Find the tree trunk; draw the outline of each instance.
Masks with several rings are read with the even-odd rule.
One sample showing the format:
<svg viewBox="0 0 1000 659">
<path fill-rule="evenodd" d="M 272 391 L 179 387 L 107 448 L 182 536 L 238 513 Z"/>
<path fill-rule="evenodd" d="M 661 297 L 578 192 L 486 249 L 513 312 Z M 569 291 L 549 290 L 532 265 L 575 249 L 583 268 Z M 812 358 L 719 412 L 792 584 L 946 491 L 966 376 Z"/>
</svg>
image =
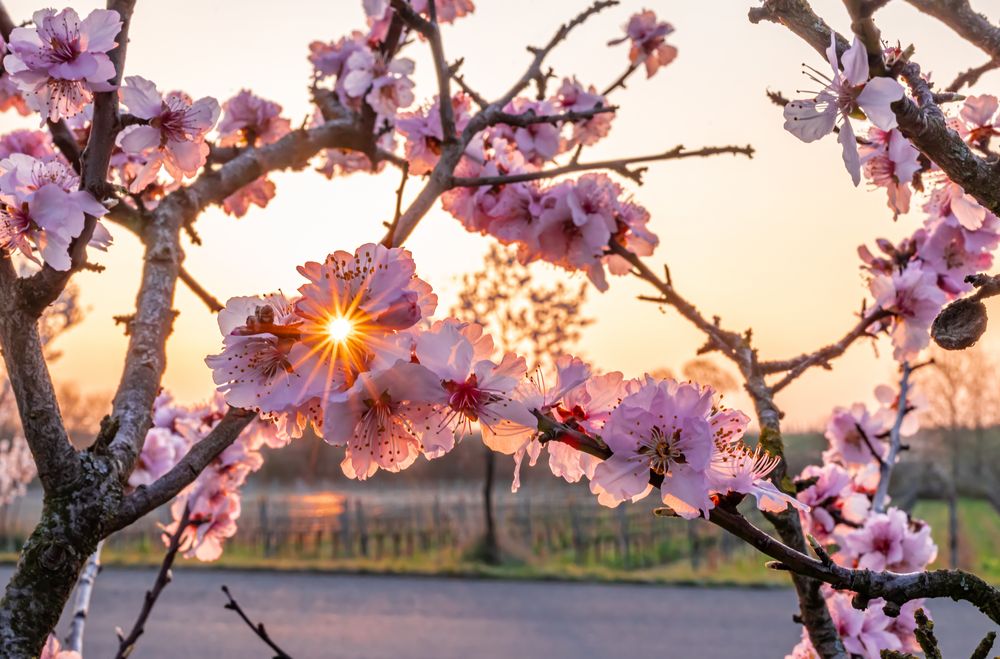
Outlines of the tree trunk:
<svg viewBox="0 0 1000 659">
<path fill-rule="evenodd" d="M 5 659 L 30 659 L 38 656 L 48 635 L 56 625 L 86 562 L 103 536 L 103 524 L 120 505 L 123 489 L 117 478 L 110 474 L 109 462 L 88 452 L 81 454 L 81 475 L 78 481 L 45 498 L 41 519 L 22 549 L 19 560 L 0 604 L 0 648 Z"/>
<path fill-rule="evenodd" d="M 951 471 L 951 483 L 948 494 L 948 506 L 949 524 L 948 528 L 949 562 L 951 569 L 957 569 L 959 561 L 959 541 L 958 536 L 959 526 L 957 502 L 958 498 L 959 468 L 959 450 L 956 432 L 956 436 L 951 443 L 951 456 L 952 460 Z"/>
<path fill-rule="evenodd" d="M 483 538 L 482 559 L 488 564 L 495 565 L 500 563 L 500 551 L 496 533 L 496 527 L 493 503 L 493 494 L 495 478 L 495 453 L 487 448 L 485 452 L 485 476 L 483 486 L 483 503 L 484 525 L 485 530 Z"/>
</svg>

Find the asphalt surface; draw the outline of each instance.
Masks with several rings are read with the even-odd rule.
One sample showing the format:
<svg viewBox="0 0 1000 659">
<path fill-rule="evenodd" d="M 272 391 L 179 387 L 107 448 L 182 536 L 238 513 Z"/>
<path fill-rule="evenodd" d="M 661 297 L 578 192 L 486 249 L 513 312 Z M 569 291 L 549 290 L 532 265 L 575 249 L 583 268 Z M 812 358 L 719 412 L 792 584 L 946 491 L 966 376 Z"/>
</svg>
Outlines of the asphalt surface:
<svg viewBox="0 0 1000 659">
<path fill-rule="evenodd" d="M 767 659 L 783 657 L 798 639 L 798 628 L 790 619 L 795 607 L 793 591 L 544 582 L 523 582 L 384 576 L 358 576 L 182 569 L 164 592 L 133 654 L 133 659 L 266 658 L 274 655 L 233 612 L 223 608 L 226 599 L 220 589 L 226 583 L 252 619 L 264 622 L 269 633 L 294 659 L 323 658 L 526 658 L 673 657 Z M 115 626 L 130 629 L 156 571 L 149 569 L 105 569 L 98 579 L 86 633 L 84 659 L 111 658 L 116 649 Z M 932 608 L 945 657 L 967 657 L 991 625 L 969 605 L 937 600 Z M 0 567 L 0 579 L 5 584 L 12 569 Z M 65 617 L 59 634 L 67 629 Z"/>
</svg>

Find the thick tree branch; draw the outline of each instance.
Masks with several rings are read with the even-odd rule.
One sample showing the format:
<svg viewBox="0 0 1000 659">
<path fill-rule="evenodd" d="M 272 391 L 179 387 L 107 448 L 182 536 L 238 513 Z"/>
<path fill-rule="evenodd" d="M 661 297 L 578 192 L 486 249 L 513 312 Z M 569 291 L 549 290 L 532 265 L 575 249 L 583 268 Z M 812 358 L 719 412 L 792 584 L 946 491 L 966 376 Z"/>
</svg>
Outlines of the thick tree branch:
<svg viewBox="0 0 1000 659">
<path fill-rule="evenodd" d="M 205 437 L 195 444 L 179 463 L 155 482 L 147 486 L 140 486 L 123 500 L 118 512 L 107 524 L 109 534 L 132 523 L 149 512 L 170 501 L 182 490 L 195 480 L 198 476 L 217 456 L 237 439 L 240 434 L 256 417 L 255 412 L 231 407 L 224 417 Z"/>
<path fill-rule="evenodd" d="M 989 21 L 986 16 L 975 11 L 967 0 L 905 0 L 910 4 L 922 12 L 939 20 L 965 39 L 995 60 L 1000 60 L 1000 28 Z"/>
<path fill-rule="evenodd" d="M 777 560 L 771 567 L 788 570 L 830 584 L 836 589 L 856 592 L 855 606 L 864 608 L 870 600 L 881 598 L 900 606 L 915 599 L 947 597 L 957 601 L 968 601 L 995 622 L 1000 623 L 1000 591 L 974 575 L 960 570 L 939 570 L 909 573 L 896 573 L 847 568 L 834 563 L 818 544 L 813 546 L 821 558 L 816 559 L 783 544 L 756 527 L 736 511 L 719 506 L 711 511 L 710 521 L 747 542 L 763 553 Z"/>
<path fill-rule="evenodd" d="M 909 86 L 915 101 L 905 98 L 893 104 L 900 130 L 916 147 L 942 169 L 952 181 L 958 184 L 991 212 L 1000 213 L 1000 188 L 997 184 L 1000 165 L 986 161 L 975 154 L 956 132 L 951 129 L 943 112 L 935 101 L 935 96 L 928 83 L 920 76 L 920 68 L 915 62 L 908 62 L 899 67 L 899 74 Z M 751 22 L 771 21 L 785 26 L 823 55 L 830 44 L 831 29 L 812 9 L 806 0 L 765 0 L 762 6 L 753 8 L 748 12 Z M 842 36 L 836 35 L 838 55 L 849 46 Z"/>
<path fill-rule="evenodd" d="M 40 481 L 47 494 L 72 485 L 76 480 L 79 468 L 79 462 L 64 427 L 54 389 L 45 359 L 37 325 L 37 319 L 22 308 L 17 293 L 19 279 L 10 258 L 0 254 L 0 343 L 9 381 L 15 397 L 23 431 L 38 471 Z"/>
<path fill-rule="evenodd" d="M 645 168 L 629 169 L 630 165 L 640 163 L 682 159 L 696 157 L 704 157 L 722 154 L 744 155 L 751 159 L 755 150 L 749 145 L 743 147 L 737 146 L 707 147 L 689 151 L 680 145 L 660 154 L 585 163 L 578 162 L 539 171 L 508 175 L 481 177 L 453 177 L 452 187 L 472 187 L 502 185 L 512 183 L 545 179 L 582 171 L 607 170 L 615 172 L 640 184 Z"/>
</svg>

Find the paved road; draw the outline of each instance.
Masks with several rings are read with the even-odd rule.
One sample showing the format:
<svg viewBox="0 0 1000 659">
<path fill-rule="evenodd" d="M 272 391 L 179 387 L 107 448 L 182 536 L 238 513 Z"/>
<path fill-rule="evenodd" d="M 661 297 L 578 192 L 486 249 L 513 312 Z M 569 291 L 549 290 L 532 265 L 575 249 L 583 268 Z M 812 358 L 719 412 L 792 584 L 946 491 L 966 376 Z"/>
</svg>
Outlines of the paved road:
<svg viewBox="0 0 1000 659">
<path fill-rule="evenodd" d="M 670 587 L 367 576 L 349 576 L 181 569 L 163 594 L 133 659 L 264 658 L 272 656 L 231 611 L 224 610 L 220 586 L 227 583 L 252 618 L 265 621 L 268 631 L 295 659 L 330 658 L 428 658 L 579 659 L 613 657 L 670 657 L 778 659 L 797 641 L 798 631 L 791 621 L 793 594 L 786 590 L 699 589 Z M 102 659 L 114 656 L 114 626 L 130 627 L 155 572 L 147 569 L 107 569 L 99 576 L 86 636 L 85 659 Z M 989 627 L 972 607 L 939 600 L 934 612 L 946 657 L 966 657 Z M 0 568 L 0 582 L 6 583 L 11 568 Z"/>
</svg>

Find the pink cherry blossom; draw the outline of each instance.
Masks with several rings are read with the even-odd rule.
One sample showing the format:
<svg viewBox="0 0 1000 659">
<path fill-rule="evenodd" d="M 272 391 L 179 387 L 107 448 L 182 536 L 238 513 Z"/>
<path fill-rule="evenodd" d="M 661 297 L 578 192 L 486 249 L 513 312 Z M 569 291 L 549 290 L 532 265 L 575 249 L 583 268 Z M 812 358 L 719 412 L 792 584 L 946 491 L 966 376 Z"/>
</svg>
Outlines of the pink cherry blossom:
<svg viewBox="0 0 1000 659">
<path fill-rule="evenodd" d="M 218 126 L 220 146 L 258 146 L 275 142 L 290 132 L 290 121 L 280 116 L 282 109 L 279 104 L 258 97 L 247 90 L 242 91 L 222 105 L 223 116 Z"/>
<path fill-rule="evenodd" d="M 0 162 L 0 250 L 16 250 L 31 258 L 36 250 L 47 265 L 58 270 L 67 270 L 71 267 L 70 244 L 84 230 L 85 216 L 102 217 L 108 210 L 88 192 L 79 190 L 79 178 L 68 165 L 58 160 L 41 161 L 25 154 L 14 154 Z M 102 229 L 102 233 L 94 232 L 100 241 L 111 237 Z"/>
<path fill-rule="evenodd" d="M 876 127 L 870 127 L 868 135 L 868 144 L 859 148 L 860 157 L 866 177 L 870 179 L 875 186 L 886 188 L 889 207 L 896 215 L 908 213 L 912 193 L 911 184 L 915 175 L 921 168 L 918 160 L 919 152 L 897 129 L 884 131 Z"/>
<path fill-rule="evenodd" d="M 256 179 L 251 183 L 241 188 L 236 192 L 224 199 L 222 205 L 224 212 L 238 218 L 246 215 L 251 205 L 255 205 L 261 208 L 265 208 L 270 200 L 276 196 L 276 185 L 265 175 Z"/>
<path fill-rule="evenodd" d="M 439 159 L 444 138 L 441 121 L 438 97 L 435 97 L 434 103 L 428 107 L 412 112 L 400 114 L 396 121 L 396 128 L 405 137 L 404 150 L 411 174 L 422 175 L 431 171 Z M 471 117 L 471 101 L 467 95 L 460 92 L 452 98 L 452 108 L 457 132 L 462 133 Z"/>
<path fill-rule="evenodd" d="M 556 96 L 551 100 L 552 105 L 560 112 L 592 110 L 597 107 L 610 107 L 605 97 L 599 94 L 594 86 L 585 87 L 575 78 L 565 78 L 557 92 Z M 609 134 L 614 113 L 607 112 L 594 115 L 588 119 L 573 123 L 571 135 L 560 150 L 565 151 L 580 145 L 589 146 L 595 144 Z"/>
<path fill-rule="evenodd" d="M 413 73 L 414 65 L 412 60 L 405 58 L 394 59 L 386 64 L 381 55 L 369 49 L 360 49 L 353 52 L 344 63 L 343 91 L 346 96 L 345 103 L 355 105 L 363 98 L 381 118 L 392 118 L 398 110 L 412 104 L 415 98 L 413 92 L 414 83 L 408 76 Z"/>
<path fill-rule="evenodd" d="M 0 74 L 0 112 L 4 112 L 12 109 L 22 116 L 28 116 L 32 110 L 28 106 L 20 92 L 17 85 L 4 70 Z M 7 43 L 1 34 L 0 37 L 0 59 L 7 51 Z"/>
<path fill-rule="evenodd" d="M 117 46 L 115 39 L 122 26 L 119 14 L 113 10 L 93 10 L 82 22 L 74 9 L 68 8 L 57 13 L 52 9 L 37 10 L 33 16 L 34 27 L 18 27 L 11 32 L 8 53 L 2 64 L 20 90 L 29 106 L 42 114 L 42 124 L 46 119 L 54 121 L 77 114 L 93 99 L 93 92 L 111 91 L 109 80 L 115 76 L 115 67 L 106 53 Z"/>
<path fill-rule="evenodd" d="M 326 420 L 323 437 L 329 444 L 348 447 L 341 467 L 348 477 L 363 480 L 373 475 L 379 468 L 392 472 L 397 472 L 411 465 L 425 448 L 430 455 L 437 455 L 443 448 L 455 444 L 451 430 L 438 422 L 433 408 L 446 400 L 447 396 L 439 378 L 422 365 L 400 361 L 386 370 L 361 373 L 350 390 L 332 395 L 327 402 L 324 414 Z"/>
<path fill-rule="evenodd" d="M 500 123 L 489 130 L 492 136 L 502 138 L 515 145 L 524 160 L 535 167 L 539 167 L 544 163 L 551 160 L 562 151 L 561 127 L 548 123 L 535 123 L 527 126 L 515 127 Z M 550 101 L 539 101 L 517 96 L 504 107 L 504 112 L 516 115 L 521 115 L 531 112 L 539 116 L 556 114 L 556 110 Z"/>
<path fill-rule="evenodd" d="M 853 607 L 850 594 L 837 591 L 827 591 L 826 600 L 833 621 L 848 653 L 868 659 L 880 659 L 882 650 L 899 650 L 902 645 L 900 641 L 889 629 L 891 619 L 883 613 L 882 606 L 873 602 L 867 609 L 859 610 Z"/>
<path fill-rule="evenodd" d="M 751 450 L 743 444 L 740 439 L 750 419 L 740 412 L 731 410 L 733 417 L 729 422 L 731 428 L 735 427 L 736 432 L 727 435 L 717 431 L 716 436 L 716 449 L 713 456 L 709 478 L 712 492 L 720 494 L 736 493 L 753 496 L 759 509 L 768 512 L 776 513 L 785 510 L 789 504 L 797 508 L 807 507 L 797 499 L 781 491 L 770 481 L 765 478 L 780 464 L 780 457 L 769 455 L 760 445 Z"/>
<path fill-rule="evenodd" d="M 711 464 L 716 433 L 711 421 L 716 412 L 713 403 L 714 391 L 708 387 L 703 388 L 691 383 L 679 383 L 672 380 L 656 381 L 647 376 L 647 380 L 636 392 L 626 396 L 612 413 L 603 429 L 602 438 L 614 454 L 596 467 L 591 483 L 592 491 L 599 494 L 599 501 L 606 505 L 615 505 L 625 500 L 636 500 L 645 496 L 652 490 L 649 482 L 651 473 L 663 479 L 660 489 L 663 502 L 683 518 L 691 519 L 707 513 L 714 506 L 709 496 L 710 484 L 708 474 Z"/>
<path fill-rule="evenodd" d="M 609 42 L 609 46 L 629 40 L 631 44 L 629 59 L 634 67 L 644 63 L 646 71 L 647 78 L 651 78 L 661 67 L 669 64 L 677 57 L 677 49 L 665 42 L 665 37 L 675 31 L 671 24 L 659 21 L 655 13 L 650 10 L 644 10 L 633 15 L 625 27 L 626 36 L 620 39 Z"/>
<path fill-rule="evenodd" d="M 552 409 L 553 416 L 559 421 L 589 434 L 599 435 L 612 412 L 626 395 L 640 387 L 636 380 L 625 380 L 621 372 L 612 372 L 606 374 L 591 376 L 584 382 L 566 392 L 560 404 Z M 553 474 L 571 482 L 578 482 L 583 475 L 592 478 L 599 459 L 579 450 L 571 443 L 563 441 L 550 441 L 546 446 L 549 456 L 549 467 Z"/>
<path fill-rule="evenodd" d="M 354 52 L 367 48 L 365 36 L 362 32 L 356 30 L 335 42 L 328 42 L 314 41 L 309 46 L 310 53 L 308 59 L 313 66 L 318 79 L 333 77 L 340 78 L 345 72 L 345 63 Z"/>
<path fill-rule="evenodd" d="M 493 342 L 489 335 L 484 335 L 480 325 L 473 323 L 465 324 L 452 319 L 435 322 L 429 329 L 418 334 L 414 346 L 414 355 L 419 363 L 439 377 L 446 394 L 445 402 L 438 406 L 439 425 L 467 435 L 471 431 L 471 423 L 478 423 L 485 443 L 490 449 L 512 455 L 525 444 L 525 428 L 538 427 L 535 417 L 525 404 L 514 397 L 514 390 L 526 373 L 525 359 L 508 352 L 498 362 L 492 361 Z"/>
<path fill-rule="evenodd" d="M 32 130 L 15 130 L 0 136 L 0 160 L 5 159 L 16 153 L 23 154 L 39 160 L 45 160 L 56 157 L 49 135 L 45 132 Z"/>
<path fill-rule="evenodd" d="M 237 528 L 236 520 L 241 513 L 241 502 L 238 494 L 220 488 L 208 492 L 204 490 L 196 490 L 193 494 L 189 516 L 190 522 L 182 532 L 180 548 L 186 558 L 197 558 L 204 562 L 215 561 L 221 556 L 225 540 L 235 535 Z M 164 527 L 165 534 L 173 535 L 176 531 L 185 505 L 189 505 L 186 496 L 176 499 L 171 509 L 176 521 Z"/>
<path fill-rule="evenodd" d="M 808 511 L 799 510 L 804 528 L 821 542 L 834 541 L 847 530 L 861 524 L 869 513 L 870 503 L 868 496 L 855 490 L 851 473 L 840 464 L 829 462 L 821 466 L 809 465 L 802 471 L 797 480 L 804 481 L 815 479 L 814 483 L 798 492 L 797 499 L 810 508 Z"/>
<path fill-rule="evenodd" d="M 914 358 L 929 342 L 929 327 L 946 301 L 944 293 L 937 287 L 937 274 L 916 263 L 912 263 L 903 270 L 889 275 L 878 275 L 869 282 L 869 288 L 875 299 L 875 305 L 890 311 L 894 314 L 889 330 L 894 347 L 894 359 L 899 360 Z"/>
<path fill-rule="evenodd" d="M 515 398 L 524 404 L 530 411 L 548 415 L 564 404 L 563 398 L 572 390 L 584 385 L 591 372 L 589 364 L 569 355 L 561 355 L 555 359 L 554 373 L 547 373 L 540 368 L 519 384 L 515 392 Z M 568 454 L 580 452 L 558 441 L 549 441 L 546 445 L 550 451 L 549 463 L 555 475 L 572 482 L 578 481 L 583 472 L 580 459 L 574 459 Z M 519 489 L 521 465 L 526 454 L 530 457 L 530 465 L 534 465 L 541 451 L 541 446 L 537 438 L 537 421 L 534 417 L 522 434 L 510 433 L 507 438 L 513 443 L 515 434 L 523 440 L 522 445 L 514 450 L 515 467 L 512 493 Z"/>
<path fill-rule="evenodd" d="M 603 259 L 610 239 L 618 230 L 618 197 L 622 191 L 621 187 L 604 174 L 586 174 L 576 181 L 557 184 L 544 191 L 539 202 L 538 257 L 570 270 L 584 270 L 597 288 L 603 291 L 607 289 Z"/>
<path fill-rule="evenodd" d="M 240 297 L 230 299 L 217 318 L 224 340 L 222 354 L 206 357 L 206 364 L 213 370 L 213 379 L 229 405 L 242 408 L 253 409 L 272 414 L 305 412 L 311 419 L 318 420 L 319 414 L 311 399 L 328 384 L 324 374 L 318 373 L 318 360 L 301 340 L 303 320 L 295 315 L 291 302 L 280 293 L 264 297 Z"/>
<path fill-rule="evenodd" d="M 849 408 L 836 407 L 826 426 L 825 436 L 831 446 L 824 454 L 824 462 L 839 462 L 847 466 L 862 466 L 885 457 L 888 450 L 885 434 L 889 429 L 891 420 L 880 414 L 871 415 L 863 403 L 856 403 Z"/>
<path fill-rule="evenodd" d="M 58 638 L 51 633 L 47 638 L 40 655 L 38 659 L 82 659 L 82 655 L 78 652 L 70 650 L 63 650 Z"/>
<path fill-rule="evenodd" d="M 929 269 L 937 273 L 939 287 L 952 297 L 971 290 L 971 285 L 965 282 L 965 276 L 989 270 L 993 262 L 992 253 L 1000 242 L 1000 220 L 988 212 L 979 230 L 969 231 L 960 225 L 954 215 L 929 219 L 926 224 L 926 239 L 918 246 L 917 254 Z"/>
<path fill-rule="evenodd" d="M 147 160 L 128 189 L 132 192 L 140 192 L 156 178 L 161 166 L 165 166 L 169 174 L 176 180 L 192 176 L 205 164 L 210 149 L 204 140 L 206 133 L 215 125 L 220 113 L 218 102 L 209 96 L 195 101 L 182 92 L 171 92 L 164 97 L 151 82 L 137 75 L 125 78 L 126 85 L 121 90 L 122 102 L 133 115 L 148 121 L 148 125 L 129 126 L 118 138 L 119 146 L 127 153 L 141 155 Z"/>
<path fill-rule="evenodd" d="M 945 180 L 942 185 L 934 189 L 928 202 L 923 209 L 933 216 L 942 218 L 952 214 L 962 227 L 970 231 L 975 231 L 981 228 L 987 216 L 988 212 L 975 198 L 965 192 L 958 184 Z"/>
<path fill-rule="evenodd" d="M 153 427 L 148 431 L 136 466 L 128 480 L 128 484 L 133 487 L 150 484 L 164 475 L 177 464 L 190 448 L 189 442 L 182 436 L 166 428 Z"/>
<path fill-rule="evenodd" d="M 370 30 L 368 39 L 376 44 L 385 40 L 394 13 L 388 0 L 363 0 L 363 5 Z M 475 8 L 473 0 L 435 0 L 436 17 L 438 22 L 443 24 L 450 23 L 473 12 Z M 411 0 L 409 3 L 413 10 L 426 18 L 430 19 L 428 0 Z"/>
<path fill-rule="evenodd" d="M 996 116 L 999 104 L 996 96 L 983 94 L 985 95 L 967 97 L 959 114 L 960 119 L 954 122 L 959 133 L 968 143 L 981 148 L 987 148 L 990 140 L 993 136 L 1000 134 L 1000 119 Z"/>
<path fill-rule="evenodd" d="M 854 131 L 849 118 L 861 113 L 880 129 L 887 131 L 896 127 L 897 123 L 891 104 L 904 96 L 902 85 L 890 77 L 877 77 L 869 80 L 868 52 L 857 38 L 840 59 L 843 69 L 838 64 L 835 34 L 831 34 L 831 43 L 826 52 L 834 77 L 828 78 L 814 69 L 809 70 L 808 76 L 825 88 L 812 100 L 789 102 L 784 109 L 785 129 L 804 142 L 812 142 L 832 132 L 840 120 L 838 140 L 842 144 L 845 166 L 851 175 L 855 185 L 859 185 L 861 168 Z"/>
<path fill-rule="evenodd" d="M 303 341 L 326 362 L 349 375 L 365 369 L 373 354 L 393 332 L 407 329 L 434 313 L 438 297 L 432 293 L 430 285 L 415 275 L 416 266 L 409 251 L 398 248 L 387 248 L 380 244 L 364 244 L 353 253 L 338 251 L 328 256 L 324 263 L 309 262 L 297 269 L 309 282 L 298 289 L 301 297 L 296 303 L 295 312 L 303 321 L 301 329 Z M 340 335 L 330 331 L 332 322 L 342 326 Z"/>
<path fill-rule="evenodd" d="M 884 513 L 876 513 L 869 516 L 862 527 L 845 536 L 845 552 L 853 558 L 859 568 L 878 571 L 911 572 L 922 570 L 936 558 L 937 547 L 931 538 L 929 526 L 916 520 L 911 521 L 905 512 L 896 508 L 890 508 Z"/>
</svg>

